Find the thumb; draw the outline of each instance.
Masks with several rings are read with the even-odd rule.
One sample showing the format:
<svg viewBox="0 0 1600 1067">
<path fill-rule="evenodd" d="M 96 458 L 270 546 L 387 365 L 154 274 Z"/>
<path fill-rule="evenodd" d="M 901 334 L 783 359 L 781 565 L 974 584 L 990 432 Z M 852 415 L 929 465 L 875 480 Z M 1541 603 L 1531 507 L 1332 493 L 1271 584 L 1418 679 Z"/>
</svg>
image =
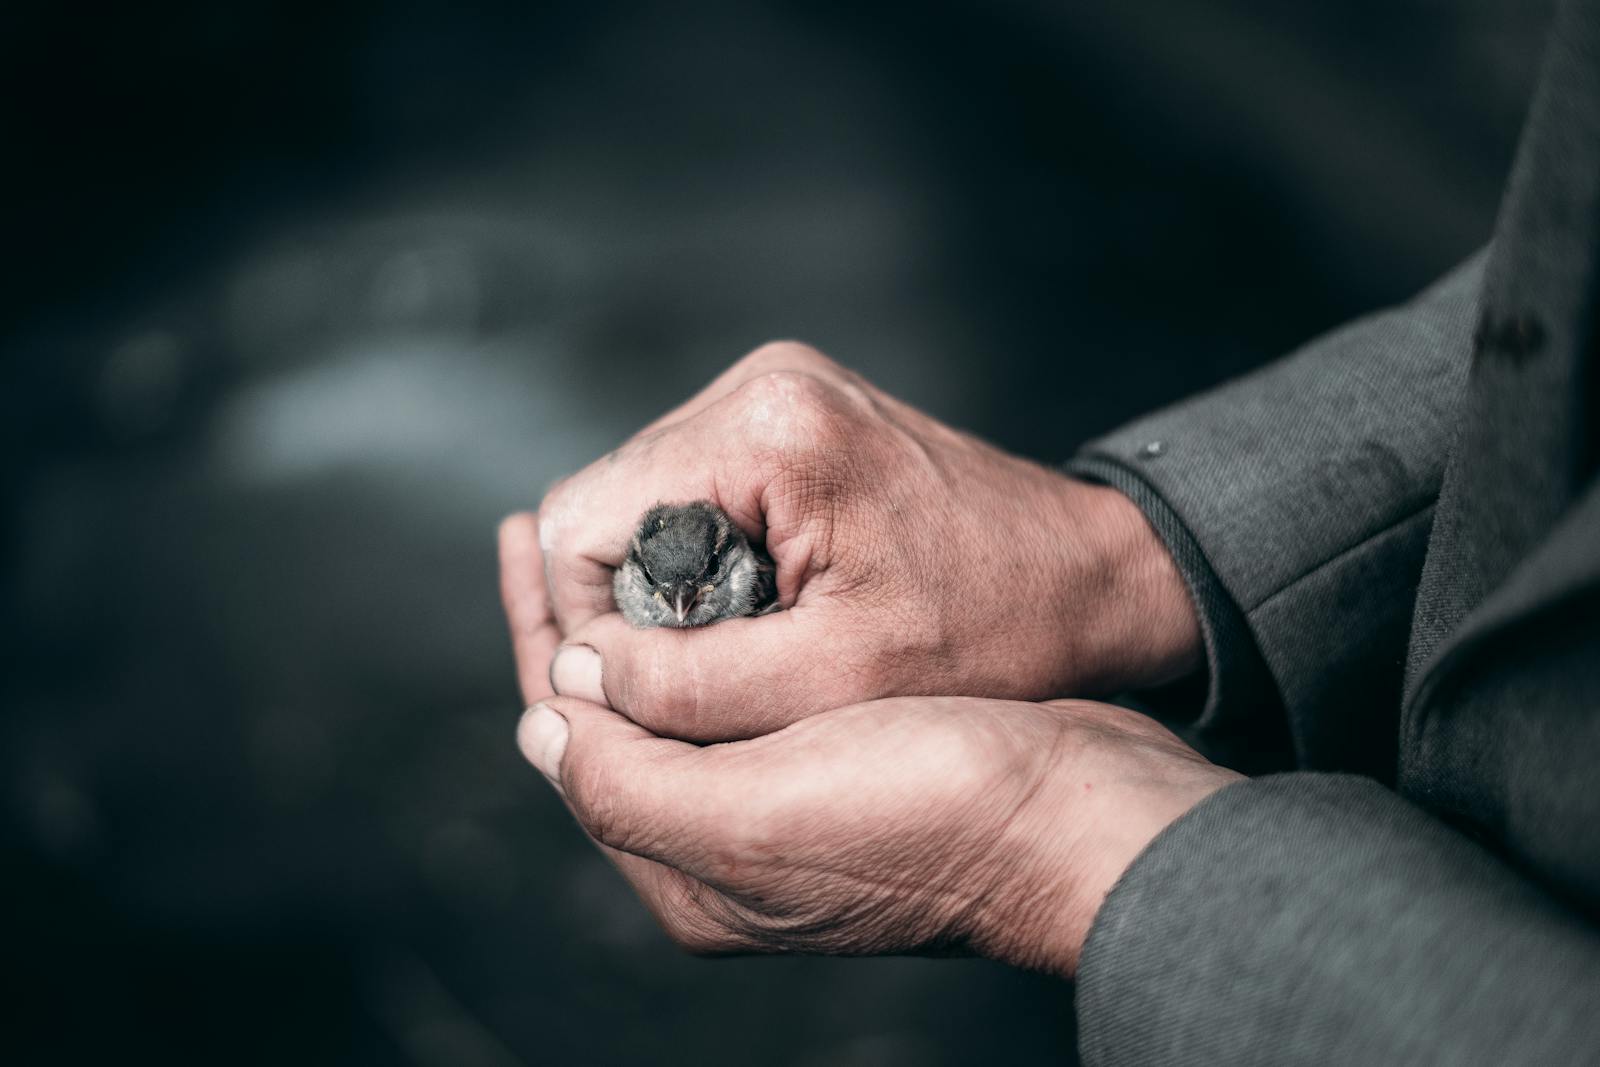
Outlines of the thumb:
<svg viewBox="0 0 1600 1067">
<path fill-rule="evenodd" d="M 869 631 L 852 625 L 821 603 L 753 618 L 738 618 L 695 629 L 634 629 L 616 612 L 600 616 L 569 635 L 552 662 L 551 681 L 555 692 L 603 703 L 659 735 L 702 741 L 728 741 L 760 736 L 817 713 L 878 696 L 879 672 L 868 668 L 873 658 Z"/>
<path fill-rule="evenodd" d="M 581 700 L 555 697 L 529 707 L 518 724 L 517 742 L 525 758 L 555 786 L 580 824 L 597 841 L 611 848 L 681 868 L 693 857 L 679 855 L 685 842 L 697 839 L 708 822 L 716 818 L 715 797 L 696 764 L 700 750 L 691 744 L 656 737 L 612 710 Z"/>
</svg>

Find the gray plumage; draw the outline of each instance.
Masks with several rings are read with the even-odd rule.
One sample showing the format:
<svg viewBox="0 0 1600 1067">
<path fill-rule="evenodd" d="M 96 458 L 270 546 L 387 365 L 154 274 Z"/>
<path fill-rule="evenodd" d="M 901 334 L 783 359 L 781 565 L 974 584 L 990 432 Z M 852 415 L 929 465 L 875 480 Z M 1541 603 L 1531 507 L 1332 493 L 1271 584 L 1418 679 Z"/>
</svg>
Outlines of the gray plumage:
<svg viewBox="0 0 1600 1067">
<path fill-rule="evenodd" d="M 751 542 L 720 508 L 702 500 L 680 505 L 658 504 L 643 515 L 633 537 L 627 554 L 613 577 L 613 591 L 617 608 L 632 625 L 642 628 L 659 627 L 686 628 L 706 625 L 734 617 L 754 615 L 777 609 L 774 566 L 769 557 Z"/>
</svg>

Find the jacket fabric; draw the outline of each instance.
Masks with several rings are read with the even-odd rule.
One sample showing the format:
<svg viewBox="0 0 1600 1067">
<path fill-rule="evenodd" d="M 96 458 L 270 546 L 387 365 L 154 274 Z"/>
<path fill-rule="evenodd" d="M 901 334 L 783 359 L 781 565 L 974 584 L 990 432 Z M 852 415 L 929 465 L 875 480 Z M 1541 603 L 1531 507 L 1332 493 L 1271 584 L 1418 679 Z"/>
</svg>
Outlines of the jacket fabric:
<svg viewBox="0 0 1600 1067">
<path fill-rule="evenodd" d="M 1600 464 L 1600 0 L 1572 0 L 1559 13 L 1491 245 L 1411 302 L 1340 330 L 1250 377 L 1135 422 L 1085 447 L 1070 469 L 1121 488 L 1140 505 L 1177 559 L 1201 615 L 1211 690 L 1185 732 L 1209 751 L 1269 753 L 1299 769 L 1227 786 L 1166 830 L 1127 871 L 1098 914 L 1082 959 L 1077 992 L 1081 1049 L 1088 1064 L 1370 1062 L 1600 1062 Z"/>
</svg>

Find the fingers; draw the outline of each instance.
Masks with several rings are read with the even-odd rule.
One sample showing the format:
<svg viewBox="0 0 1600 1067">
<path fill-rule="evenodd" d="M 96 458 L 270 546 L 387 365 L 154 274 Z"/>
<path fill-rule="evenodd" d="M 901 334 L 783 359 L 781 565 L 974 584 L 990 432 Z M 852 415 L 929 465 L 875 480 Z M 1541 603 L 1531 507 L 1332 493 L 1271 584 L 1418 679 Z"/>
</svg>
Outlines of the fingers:
<svg viewBox="0 0 1600 1067">
<path fill-rule="evenodd" d="M 694 746 L 657 738 L 609 710 L 575 700 L 555 698 L 529 709 L 519 724 L 517 741 L 525 757 L 552 782 L 579 822 L 610 862 L 623 874 L 672 940 L 687 951 L 705 956 L 743 950 L 747 943 L 721 919 L 730 912 L 722 896 L 695 875 L 707 873 L 721 849 L 717 839 L 728 823 L 707 791 L 739 783 L 742 777 L 716 759 L 706 760 Z"/>
<path fill-rule="evenodd" d="M 691 874 L 705 871 L 704 842 L 714 837 L 727 813 L 724 799 L 738 792 L 741 776 L 717 759 L 701 760 L 701 749 L 683 742 L 657 737 L 612 710 L 580 700 L 554 696 L 527 710 L 518 726 L 517 742 L 525 757 L 554 784 L 583 828 L 598 842 L 618 851 L 668 865 Z"/>
<path fill-rule="evenodd" d="M 499 530 L 500 582 L 501 596 L 511 634 L 520 688 L 525 702 L 530 704 L 550 695 L 549 665 L 561 638 L 550 609 L 538 537 L 538 516 L 524 511 L 504 519 Z"/>
<path fill-rule="evenodd" d="M 726 741 L 759 736 L 816 713 L 879 696 L 878 673 L 867 669 L 869 649 L 850 646 L 857 638 L 847 620 L 825 602 L 754 618 L 730 619 L 712 626 L 686 630 L 632 628 L 616 613 L 598 617 L 572 634 L 552 665 L 552 680 L 557 692 L 608 705 L 658 735 L 698 741 Z"/>
<path fill-rule="evenodd" d="M 742 459 L 727 434 L 717 432 L 719 427 L 691 426 L 637 438 L 553 488 L 542 505 L 540 533 L 553 612 L 563 631 L 577 628 L 595 616 L 612 610 L 611 575 L 624 556 L 641 515 L 656 503 L 709 499 L 727 511 L 748 532 L 760 534 L 764 465 Z"/>
<path fill-rule="evenodd" d="M 817 518 L 838 480 L 821 473 L 828 463 L 838 463 L 845 443 L 854 439 L 844 424 L 848 401 L 837 388 L 809 375 L 781 372 L 755 377 L 686 421 L 637 438 L 553 488 L 540 510 L 540 533 L 552 609 L 561 631 L 570 632 L 612 609 L 612 570 L 622 561 L 640 516 L 656 503 L 706 499 L 723 508 L 746 533 L 763 540 L 779 564 L 781 586 L 787 571 L 792 588 L 797 568 L 785 566 L 785 543 L 803 523 Z M 790 562 L 803 556 L 810 543 L 802 540 L 787 552 Z"/>
</svg>

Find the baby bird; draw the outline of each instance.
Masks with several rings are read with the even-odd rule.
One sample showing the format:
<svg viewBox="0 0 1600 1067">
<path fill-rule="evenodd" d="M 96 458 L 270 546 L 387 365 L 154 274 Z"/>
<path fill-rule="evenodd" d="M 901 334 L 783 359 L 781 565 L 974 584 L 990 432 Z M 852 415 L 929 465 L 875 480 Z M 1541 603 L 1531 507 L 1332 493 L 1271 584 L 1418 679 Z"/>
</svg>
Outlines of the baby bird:
<svg viewBox="0 0 1600 1067">
<path fill-rule="evenodd" d="M 685 628 L 711 624 L 728 618 L 760 614 L 776 608 L 775 568 L 771 558 L 754 546 L 722 510 L 707 501 L 677 505 L 658 504 L 643 514 L 627 554 L 613 577 L 614 599 L 619 610 L 632 626 Z"/>
</svg>

